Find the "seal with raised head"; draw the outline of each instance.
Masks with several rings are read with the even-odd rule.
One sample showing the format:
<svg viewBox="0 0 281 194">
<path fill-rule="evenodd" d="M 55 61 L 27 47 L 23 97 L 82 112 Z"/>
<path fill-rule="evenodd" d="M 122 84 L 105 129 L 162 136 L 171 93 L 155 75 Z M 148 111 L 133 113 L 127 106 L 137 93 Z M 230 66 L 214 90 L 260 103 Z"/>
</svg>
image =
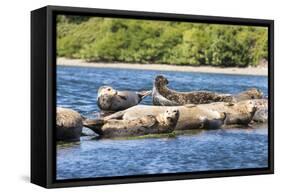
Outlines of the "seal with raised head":
<svg viewBox="0 0 281 194">
<path fill-rule="evenodd" d="M 262 99 L 257 99 L 255 100 L 248 100 L 234 103 L 218 102 L 207 104 L 194 105 L 172 106 L 161 106 L 139 105 L 130 108 L 126 110 L 117 112 L 111 115 L 104 117 L 105 120 L 110 119 L 118 119 L 129 120 L 141 117 L 147 115 L 156 115 L 170 107 L 175 107 L 179 109 L 180 115 L 177 125 L 175 130 L 196 129 L 214 129 L 223 127 L 225 125 L 248 125 L 252 120 L 255 114 L 256 110 L 263 108 L 263 106 L 258 104 L 266 104 L 266 100 Z"/>
<path fill-rule="evenodd" d="M 224 123 L 226 117 L 226 113 L 220 112 L 214 110 L 210 110 L 194 105 L 176 106 L 170 107 L 172 106 L 158 106 L 142 105 L 138 105 L 125 110 L 117 112 L 109 116 L 102 118 L 105 120 L 116 119 L 129 120 L 133 120 L 144 116 L 151 115 L 157 115 L 165 111 L 170 108 L 177 108 L 179 111 L 179 118 L 175 130 L 201 129 L 217 129 L 221 127 Z"/>
<path fill-rule="evenodd" d="M 113 88 L 109 86 L 103 86 L 99 88 L 97 98 L 97 104 L 100 109 L 106 111 L 118 111 L 127 109 L 138 104 L 147 96 L 151 94 L 151 91 L 143 91 L 139 92 L 127 91 L 118 91 Z"/>
<path fill-rule="evenodd" d="M 100 120 L 85 120 L 83 123 L 84 126 L 90 128 L 96 133 L 100 135 L 100 137 L 105 138 L 123 137 L 138 136 L 152 134 L 168 133 L 173 131 L 177 123 L 179 116 L 179 110 L 176 108 L 170 108 L 156 115 L 147 115 L 133 119 L 129 120 L 120 120 L 116 119 Z"/>
<path fill-rule="evenodd" d="M 162 75 L 158 75 L 155 79 L 153 86 L 152 96 L 154 105 L 171 106 L 183 105 L 188 104 L 206 104 L 214 102 L 235 102 L 250 99 L 261 99 L 263 95 L 261 91 L 255 88 L 250 89 L 240 93 L 236 95 L 225 94 L 207 91 L 180 92 L 174 90 L 168 89 L 167 85 L 170 81 Z"/>
<path fill-rule="evenodd" d="M 79 141 L 80 139 L 81 134 L 83 126 L 83 117 L 77 112 L 71 109 L 65 108 L 57 107 L 56 112 L 56 134 L 57 140 L 62 141 Z"/>
</svg>

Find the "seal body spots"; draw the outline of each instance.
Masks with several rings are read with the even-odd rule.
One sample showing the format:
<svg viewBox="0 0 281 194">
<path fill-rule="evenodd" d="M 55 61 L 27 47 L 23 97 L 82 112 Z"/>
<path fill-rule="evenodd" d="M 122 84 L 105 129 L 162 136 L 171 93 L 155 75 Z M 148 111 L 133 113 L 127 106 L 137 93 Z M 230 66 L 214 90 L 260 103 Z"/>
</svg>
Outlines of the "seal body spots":
<svg viewBox="0 0 281 194">
<path fill-rule="evenodd" d="M 220 94 L 212 92 L 206 91 L 184 92 L 179 92 L 172 90 L 167 87 L 167 84 L 170 82 L 164 76 L 160 75 L 155 78 L 155 79 L 153 87 L 153 91 L 152 95 L 153 99 L 153 104 L 156 105 L 161 105 L 172 106 L 176 105 L 193 104 L 204 104 L 213 102 L 217 102 L 221 101 L 230 102 L 233 100 L 232 96 L 228 94 Z"/>
<path fill-rule="evenodd" d="M 94 120 L 89 120 L 84 121 L 84 126 L 92 129 L 102 137 L 105 138 L 116 137 L 120 137 L 137 136 L 151 134 L 168 133 L 172 131 L 176 125 L 179 117 L 179 112 L 177 108 L 172 108 L 166 110 L 163 112 L 156 115 L 147 115 L 133 119 L 129 120 L 123 120 L 113 119 L 103 120 L 101 126 L 97 127 L 100 123 Z"/>
<path fill-rule="evenodd" d="M 148 91 L 138 92 L 126 91 L 118 91 L 109 86 L 103 86 L 99 88 L 98 93 L 98 97 L 97 103 L 99 107 L 101 110 L 110 111 L 118 111 L 127 109 L 140 103 L 143 98 L 147 96 L 152 92 Z"/>
<path fill-rule="evenodd" d="M 155 78 L 155 80 L 153 86 L 153 93 L 152 91 L 153 103 L 154 105 L 171 106 L 179 105 L 192 104 L 206 104 L 214 102 L 233 102 L 250 99 L 260 99 L 262 96 L 262 92 L 254 88 L 241 93 L 237 95 L 233 96 L 229 94 L 222 94 L 213 92 L 205 91 L 184 92 L 180 92 L 172 90 L 167 87 L 168 81 L 164 76 L 160 75 Z"/>
<path fill-rule="evenodd" d="M 79 141 L 80 139 L 81 134 L 83 126 L 82 122 L 83 120 L 82 116 L 77 112 L 73 110 L 70 109 L 57 107 L 56 114 L 56 134 L 57 140 L 66 141 Z"/>
</svg>

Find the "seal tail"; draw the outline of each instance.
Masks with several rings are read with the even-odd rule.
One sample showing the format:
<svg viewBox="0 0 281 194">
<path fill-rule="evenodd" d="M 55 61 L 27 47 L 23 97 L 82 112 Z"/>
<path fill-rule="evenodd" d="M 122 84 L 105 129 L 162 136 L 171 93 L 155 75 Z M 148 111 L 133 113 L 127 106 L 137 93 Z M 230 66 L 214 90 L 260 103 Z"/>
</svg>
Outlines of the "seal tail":
<svg viewBox="0 0 281 194">
<path fill-rule="evenodd" d="M 102 131 L 101 127 L 105 124 L 105 121 L 102 119 L 87 119 L 83 121 L 83 126 L 88 128 L 92 130 L 99 135 L 102 135 Z"/>
<path fill-rule="evenodd" d="M 141 99 L 145 99 L 144 98 L 151 95 L 152 94 L 152 90 L 148 90 L 150 91 L 142 91 L 137 93 Z"/>
<path fill-rule="evenodd" d="M 227 125 L 228 119 L 228 114 L 226 112 L 222 112 L 223 117 L 222 121 L 223 119 L 223 125 Z"/>
</svg>

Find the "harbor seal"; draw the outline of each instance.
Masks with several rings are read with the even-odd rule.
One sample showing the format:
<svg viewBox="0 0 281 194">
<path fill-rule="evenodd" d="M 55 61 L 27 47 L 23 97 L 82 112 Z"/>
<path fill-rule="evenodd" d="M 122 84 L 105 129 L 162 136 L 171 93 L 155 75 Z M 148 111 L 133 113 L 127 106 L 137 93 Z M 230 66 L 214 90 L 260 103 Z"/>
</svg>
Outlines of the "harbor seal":
<svg viewBox="0 0 281 194">
<path fill-rule="evenodd" d="M 105 117 L 102 119 L 122 119 L 129 120 L 133 119 L 147 115 L 156 115 L 170 107 L 175 107 L 179 109 L 180 115 L 175 130 L 196 129 L 217 129 L 227 125 L 247 125 L 251 122 L 256 111 L 259 107 L 259 103 L 265 103 L 263 99 L 258 99 L 254 100 L 248 100 L 234 103 L 218 102 L 208 104 L 192 105 L 191 104 L 179 106 L 161 106 L 139 105 L 130 108 L 126 110 L 117 112 L 111 115 Z"/>
<path fill-rule="evenodd" d="M 256 88 L 250 88 L 245 91 L 241 92 L 238 94 L 233 96 L 233 100 L 237 102 L 245 100 L 256 99 L 262 99 L 264 96 L 262 91 Z"/>
<path fill-rule="evenodd" d="M 132 91 L 118 91 L 113 88 L 109 86 L 103 86 L 99 88 L 97 98 L 97 104 L 100 109 L 106 111 L 118 111 L 127 109 L 138 104 L 147 96 L 151 94 L 151 91 L 134 92 Z"/>
<path fill-rule="evenodd" d="M 256 103 L 252 100 L 244 100 L 246 101 L 242 101 L 234 103 L 216 102 L 208 104 L 201 104 L 197 106 L 206 109 L 220 112 L 224 112 L 226 114 L 226 118 L 224 124 L 227 125 L 248 125 L 252 120 L 255 113 L 257 109 Z"/>
<path fill-rule="evenodd" d="M 133 136 L 139 136 L 143 135 L 154 134 L 167 133 L 172 132 L 176 125 L 179 117 L 179 113 L 178 109 L 174 108 L 169 108 L 163 112 L 156 115 L 147 115 L 133 119 L 129 120 L 119 120 L 115 119 L 101 120 L 85 120 L 83 123 L 84 126 L 90 128 L 102 138 L 124 137 Z"/>
<path fill-rule="evenodd" d="M 158 75 L 155 79 L 153 85 L 152 96 L 154 105 L 171 106 L 183 105 L 188 104 L 206 104 L 214 102 L 236 102 L 249 99 L 261 99 L 263 95 L 261 91 L 255 88 L 252 88 L 236 95 L 225 94 L 207 91 L 182 92 L 175 91 L 168 88 L 167 85 L 170 81 L 162 75 Z"/>
<path fill-rule="evenodd" d="M 222 112 L 214 111 L 216 110 L 210 110 L 193 105 L 187 105 L 185 106 L 172 106 L 173 108 L 177 108 L 179 111 L 179 118 L 175 130 L 201 129 L 217 129 L 221 127 L 224 123 L 225 117 L 226 119 L 226 114 Z M 105 120 L 116 119 L 129 120 L 133 120 L 144 116 L 151 115 L 157 115 L 172 107 L 170 106 L 159 106 L 141 105 L 137 105 L 126 110 L 117 112 L 111 115 L 103 118 Z"/>
<path fill-rule="evenodd" d="M 253 122 L 260 123 L 266 123 L 268 119 L 268 99 L 254 99 L 252 100 L 245 100 L 234 103 L 221 103 L 219 102 L 215 103 L 198 105 L 198 106 L 202 106 L 208 109 L 212 110 L 216 110 L 222 112 L 226 112 L 227 116 L 225 123 L 227 125 L 247 125 Z"/>
<path fill-rule="evenodd" d="M 62 141 L 79 141 L 80 139 L 81 134 L 83 126 L 82 120 L 83 122 L 83 117 L 77 112 L 71 109 L 65 108 L 57 107 L 56 112 L 56 136 L 57 140 Z"/>
</svg>

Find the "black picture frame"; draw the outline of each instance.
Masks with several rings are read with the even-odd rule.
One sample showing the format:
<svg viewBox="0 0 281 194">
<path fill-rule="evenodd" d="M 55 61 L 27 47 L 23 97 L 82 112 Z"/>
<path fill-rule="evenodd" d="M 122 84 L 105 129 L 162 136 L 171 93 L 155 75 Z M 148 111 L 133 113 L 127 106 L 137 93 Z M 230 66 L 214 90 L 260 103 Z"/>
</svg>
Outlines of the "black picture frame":
<svg viewBox="0 0 281 194">
<path fill-rule="evenodd" d="M 31 12 L 31 182 L 38 185 L 48 188 L 113 184 L 160 181 L 206 178 L 266 174 L 270 174 L 274 173 L 274 20 L 250 19 L 225 17 L 190 15 L 181 14 L 159 13 L 132 11 L 69 7 L 55 6 L 47 6 Z M 269 27 L 268 40 L 269 66 L 268 71 L 269 107 L 268 140 L 269 144 L 268 157 L 268 168 L 229 170 L 218 171 L 196 172 L 165 174 L 143 175 L 101 178 L 74 179 L 68 180 L 56 180 L 56 147 L 55 143 L 56 139 L 55 133 L 56 99 L 56 24 L 55 18 L 57 14 L 65 14 L 95 16 L 157 20 L 180 21 L 207 23 L 241 25 L 260 26 Z"/>
</svg>

